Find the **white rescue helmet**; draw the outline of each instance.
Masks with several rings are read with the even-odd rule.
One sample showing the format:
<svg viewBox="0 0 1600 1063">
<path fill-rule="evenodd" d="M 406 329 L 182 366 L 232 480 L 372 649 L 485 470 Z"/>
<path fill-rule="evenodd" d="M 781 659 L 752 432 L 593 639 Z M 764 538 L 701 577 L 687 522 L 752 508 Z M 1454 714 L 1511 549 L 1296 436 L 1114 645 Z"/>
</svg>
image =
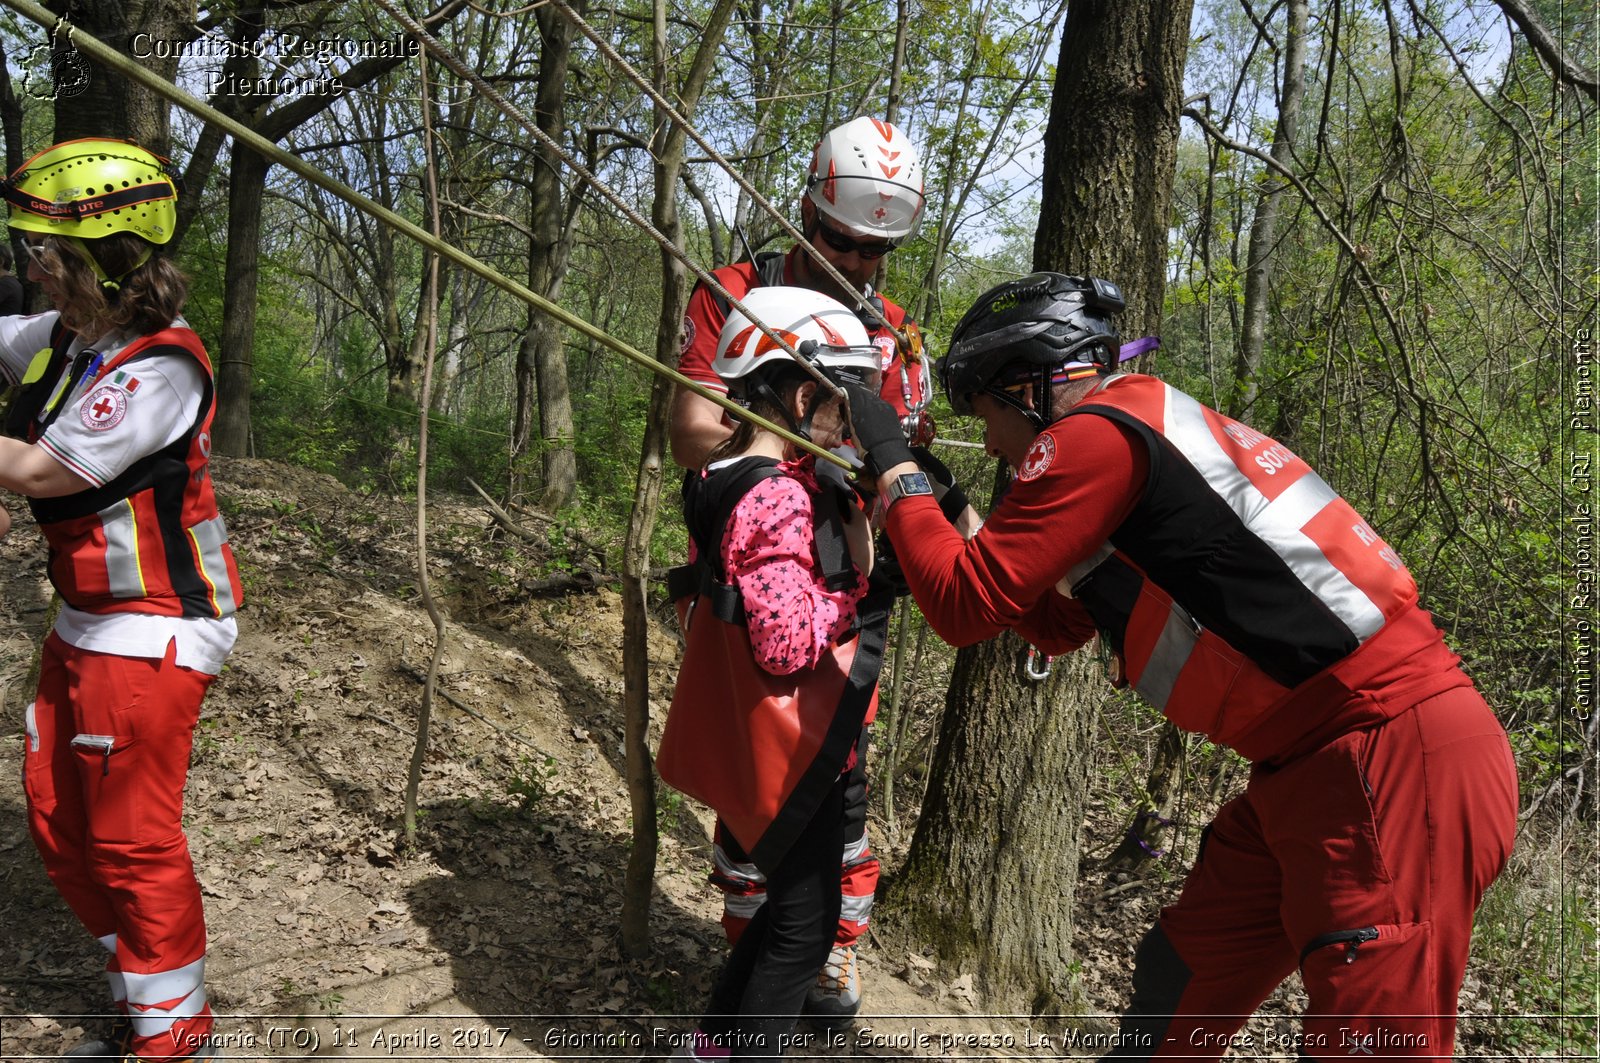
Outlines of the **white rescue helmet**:
<svg viewBox="0 0 1600 1063">
<path fill-rule="evenodd" d="M 848 380 L 876 389 L 881 378 L 879 353 L 857 315 L 829 296 L 802 287 L 772 286 L 753 289 L 741 298 L 750 315 L 732 307 L 720 334 L 712 368 L 736 395 L 745 391 L 740 380 L 756 375 L 765 377 L 768 370 L 795 363 L 793 357 L 755 324 L 752 317 L 764 324 L 836 383 Z"/>
<path fill-rule="evenodd" d="M 835 223 L 861 235 L 879 237 L 894 241 L 903 240 L 915 230 L 925 203 L 923 175 L 918 154 L 909 140 L 891 123 L 861 116 L 828 132 L 815 148 L 807 183 L 807 194 L 816 207 Z"/>
</svg>

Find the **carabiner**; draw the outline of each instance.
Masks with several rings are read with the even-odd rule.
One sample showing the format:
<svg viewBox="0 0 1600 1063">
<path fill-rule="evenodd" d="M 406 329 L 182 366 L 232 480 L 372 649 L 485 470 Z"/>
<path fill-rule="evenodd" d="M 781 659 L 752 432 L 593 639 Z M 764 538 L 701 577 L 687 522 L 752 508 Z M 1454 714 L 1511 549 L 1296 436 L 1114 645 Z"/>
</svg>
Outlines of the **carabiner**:
<svg viewBox="0 0 1600 1063">
<path fill-rule="evenodd" d="M 1029 646 L 1024 669 L 1026 677 L 1035 681 L 1042 681 L 1048 679 L 1051 675 L 1053 656 L 1043 653 L 1035 646 Z M 1039 658 L 1043 659 L 1043 670 L 1037 667 L 1036 662 Z"/>
</svg>

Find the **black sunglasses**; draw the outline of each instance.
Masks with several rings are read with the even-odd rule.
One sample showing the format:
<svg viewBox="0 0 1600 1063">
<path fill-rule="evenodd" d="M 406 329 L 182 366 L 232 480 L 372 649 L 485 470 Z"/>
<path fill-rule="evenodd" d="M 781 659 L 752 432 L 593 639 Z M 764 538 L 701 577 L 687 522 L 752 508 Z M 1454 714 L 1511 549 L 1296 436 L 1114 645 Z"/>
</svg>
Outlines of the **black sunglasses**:
<svg viewBox="0 0 1600 1063">
<path fill-rule="evenodd" d="M 833 228 L 824 222 L 819 215 L 816 221 L 816 228 L 823 241 L 834 250 L 842 254 L 856 253 L 862 260 L 874 260 L 882 257 L 894 249 L 897 245 L 891 241 L 864 243 Z"/>
</svg>

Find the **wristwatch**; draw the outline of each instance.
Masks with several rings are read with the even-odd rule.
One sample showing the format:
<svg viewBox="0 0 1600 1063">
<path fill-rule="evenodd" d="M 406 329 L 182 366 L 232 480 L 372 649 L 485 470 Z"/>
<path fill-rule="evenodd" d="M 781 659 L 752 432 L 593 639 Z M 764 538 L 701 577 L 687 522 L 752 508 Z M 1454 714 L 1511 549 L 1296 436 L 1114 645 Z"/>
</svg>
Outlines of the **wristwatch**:
<svg viewBox="0 0 1600 1063">
<path fill-rule="evenodd" d="M 918 495 L 932 495 L 933 491 L 926 472 L 917 471 L 899 475 L 890 484 L 887 493 L 886 508 L 904 497 Z"/>
</svg>

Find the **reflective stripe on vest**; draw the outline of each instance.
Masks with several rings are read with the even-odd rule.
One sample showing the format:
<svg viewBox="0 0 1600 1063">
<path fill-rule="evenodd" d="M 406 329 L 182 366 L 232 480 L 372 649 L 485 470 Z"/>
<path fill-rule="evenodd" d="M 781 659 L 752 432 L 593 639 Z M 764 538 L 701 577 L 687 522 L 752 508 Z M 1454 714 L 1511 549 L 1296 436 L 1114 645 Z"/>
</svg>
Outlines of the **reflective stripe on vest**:
<svg viewBox="0 0 1600 1063">
<path fill-rule="evenodd" d="M 188 529 L 188 533 L 194 545 L 197 570 L 210 589 L 209 600 L 218 616 L 226 616 L 235 612 L 237 608 L 223 550 L 228 538 L 223 517 L 219 514 Z"/>
<path fill-rule="evenodd" d="M 1131 686 L 1175 723 L 1226 745 L 1261 721 L 1262 715 L 1302 682 L 1340 660 L 1385 627 L 1387 617 L 1415 602 L 1416 587 L 1395 555 L 1327 484 L 1287 449 L 1150 377 L 1112 377 L 1072 412 L 1104 416 L 1139 430 L 1151 448 L 1151 480 L 1127 521 L 1088 558 L 1071 568 L 1061 589 L 1082 600 L 1121 659 Z"/>
<path fill-rule="evenodd" d="M 100 511 L 99 516 L 106 542 L 105 559 L 110 595 L 120 599 L 142 599 L 148 595 L 139 557 L 139 530 L 131 499 L 123 499 Z"/>
<path fill-rule="evenodd" d="M 1384 615 L 1373 601 L 1330 563 L 1320 547 L 1303 531 L 1321 511 L 1341 498 L 1310 468 L 1275 498 L 1268 499 L 1220 446 L 1205 420 L 1204 407 L 1191 397 L 1166 386 L 1165 434 L 1262 541 L 1267 543 L 1306 587 L 1327 605 L 1361 642 L 1383 627 Z"/>
</svg>

